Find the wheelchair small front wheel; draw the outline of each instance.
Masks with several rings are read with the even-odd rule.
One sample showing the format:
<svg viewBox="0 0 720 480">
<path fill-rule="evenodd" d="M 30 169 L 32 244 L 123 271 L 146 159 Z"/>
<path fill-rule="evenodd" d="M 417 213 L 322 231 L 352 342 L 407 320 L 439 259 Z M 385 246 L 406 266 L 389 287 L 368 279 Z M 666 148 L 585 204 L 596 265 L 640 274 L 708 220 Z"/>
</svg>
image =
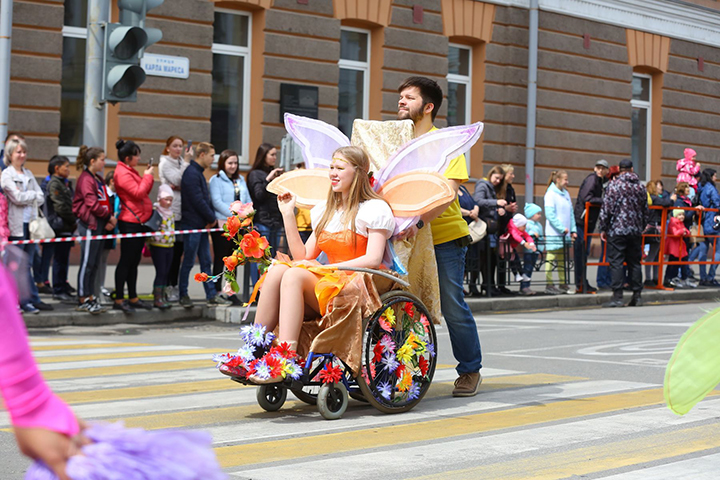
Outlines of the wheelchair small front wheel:
<svg viewBox="0 0 720 480">
<path fill-rule="evenodd" d="M 320 413 L 325 419 L 332 420 L 341 418 L 348 406 L 348 393 L 346 387 L 341 383 L 334 384 L 328 383 L 322 385 L 318 393 L 317 400 L 317 406 Z"/>
<path fill-rule="evenodd" d="M 257 393 L 257 399 L 258 403 L 265 411 L 272 412 L 279 410 L 285 402 L 287 395 L 287 388 L 279 384 L 268 384 L 259 386 Z"/>
</svg>

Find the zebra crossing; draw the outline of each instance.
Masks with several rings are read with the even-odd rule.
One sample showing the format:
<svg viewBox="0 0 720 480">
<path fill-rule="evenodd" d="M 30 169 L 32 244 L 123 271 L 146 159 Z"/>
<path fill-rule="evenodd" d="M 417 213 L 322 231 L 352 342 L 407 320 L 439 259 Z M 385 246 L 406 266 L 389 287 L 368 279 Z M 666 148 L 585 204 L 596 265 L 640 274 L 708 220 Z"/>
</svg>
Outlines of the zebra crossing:
<svg viewBox="0 0 720 480">
<path fill-rule="evenodd" d="M 257 405 L 255 388 L 241 386 L 218 374 L 209 358 L 217 350 L 188 345 L 165 345 L 98 340 L 32 337 L 31 343 L 43 374 L 55 392 L 87 421 L 123 421 L 127 427 L 204 429 L 212 434 L 218 460 L 232 478 L 271 479 L 291 477 L 295 479 L 373 479 L 377 478 L 484 479 L 565 478 L 586 475 L 617 480 L 633 480 L 641 478 L 703 478 L 720 463 L 720 398 L 715 391 L 688 416 L 677 417 L 664 407 L 661 384 L 485 368 L 479 395 L 461 400 L 450 397 L 456 375 L 451 365 L 439 365 L 429 394 L 412 412 L 389 416 L 353 399 L 342 420 L 324 421 L 315 408 L 289 396 L 282 410 L 268 414 Z M 6 411 L 0 411 L 0 430 L 8 433 L 10 425 Z M 674 461 L 679 455 L 694 456 Z"/>
</svg>

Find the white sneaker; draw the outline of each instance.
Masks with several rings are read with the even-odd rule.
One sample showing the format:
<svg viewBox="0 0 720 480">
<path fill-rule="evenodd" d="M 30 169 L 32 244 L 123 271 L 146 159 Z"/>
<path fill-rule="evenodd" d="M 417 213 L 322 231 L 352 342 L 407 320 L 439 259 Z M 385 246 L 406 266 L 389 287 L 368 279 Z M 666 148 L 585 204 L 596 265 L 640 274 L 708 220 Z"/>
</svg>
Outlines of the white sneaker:
<svg viewBox="0 0 720 480">
<path fill-rule="evenodd" d="M 520 282 L 523 281 L 523 276 L 520 274 L 516 274 L 515 279 L 516 282 Z"/>
<path fill-rule="evenodd" d="M 522 274 L 521 279 L 521 281 L 525 282 L 529 282 L 531 281 L 531 277 L 527 276 L 526 274 Z"/>
<path fill-rule="evenodd" d="M 166 287 L 166 300 L 169 302 L 178 302 L 180 298 L 178 286 L 172 286 L 170 287 Z"/>
<path fill-rule="evenodd" d="M 697 282 L 693 280 L 688 278 L 688 279 L 683 280 L 686 287 L 692 288 L 696 288 L 698 287 L 698 283 Z"/>
<path fill-rule="evenodd" d="M 670 280 L 671 287 L 672 286 L 676 288 L 684 288 L 685 286 L 685 282 L 681 279 L 678 277 L 676 277 Z"/>
</svg>

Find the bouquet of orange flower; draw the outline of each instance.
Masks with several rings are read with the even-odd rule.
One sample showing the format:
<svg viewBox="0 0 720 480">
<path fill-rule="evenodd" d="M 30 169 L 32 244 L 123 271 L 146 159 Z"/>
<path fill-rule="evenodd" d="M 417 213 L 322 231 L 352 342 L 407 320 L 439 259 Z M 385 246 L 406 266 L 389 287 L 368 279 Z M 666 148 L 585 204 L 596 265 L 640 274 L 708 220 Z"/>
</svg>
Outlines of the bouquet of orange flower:
<svg viewBox="0 0 720 480">
<path fill-rule="evenodd" d="M 244 204 L 240 201 L 236 201 L 231 204 L 230 208 L 232 215 L 228 217 L 223 227 L 227 240 L 235 243 L 236 247 L 232 255 L 223 258 L 225 268 L 223 272 L 212 277 L 205 273 L 199 273 L 195 275 L 195 280 L 199 282 L 215 281 L 222 276 L 228 281 L 222 291 L 228 295 L 233 295 L 239 291 L 236 274 L 236 270 L 238 266 L 244 265 L 248 262 L 258 263 L 262 275 L 271 263 L 271 250 L 268 240 L 254 228 L 253 220 L 255 213 L 252 203 Z"/>
</svg>

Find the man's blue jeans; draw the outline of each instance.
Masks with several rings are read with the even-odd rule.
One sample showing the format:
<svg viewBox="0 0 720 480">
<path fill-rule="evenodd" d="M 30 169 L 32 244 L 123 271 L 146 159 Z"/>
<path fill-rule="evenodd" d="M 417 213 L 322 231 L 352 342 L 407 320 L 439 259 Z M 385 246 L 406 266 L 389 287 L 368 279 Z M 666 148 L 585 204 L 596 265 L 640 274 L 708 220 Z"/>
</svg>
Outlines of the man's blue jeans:
<svg viewBox="0 0 720 480">
<path fill-rule="evenodd" d="M 435 252 L 438 269 L 442 314 L 446 322 L 455 359 L 459 362 L 456 371 L 461 374 L 478 372 L 482 366 L 482 353 L 476 324 L 472 314 L 464 299 L 463 288 L 463 282 L 465 262 L 467 247 L 461 247 L 454 241 L 435 245 Z"/>
<path fill-rule="evenodd" d="M 184 239 L 184 255 L 180 271 L 179 286 L 180 294 L 181 298 L 188 295 L 189 275 L 194 265 L 195 257 L 199 258 L 201 271 L 211 276 L 212 274 L 212 267 L 208 234 L 206 233 L 192 233 L 186 235 Z M 212 282 L 203 282 L 207 300 L 214 298 L 217 294 L 214 283 Z"/>
</svg>

